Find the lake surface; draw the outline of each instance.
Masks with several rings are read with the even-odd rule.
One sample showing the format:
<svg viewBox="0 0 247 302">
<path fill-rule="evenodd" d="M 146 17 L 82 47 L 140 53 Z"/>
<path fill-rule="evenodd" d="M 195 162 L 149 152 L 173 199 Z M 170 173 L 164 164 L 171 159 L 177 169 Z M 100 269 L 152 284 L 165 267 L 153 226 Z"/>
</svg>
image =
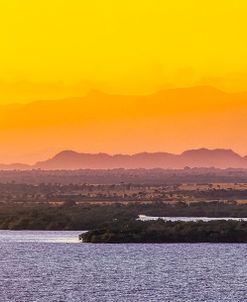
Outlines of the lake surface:
<svg viewBox="0 0 247 302">
<path fill-rule="evenodd" d="M 236 221 L 247 221 L 247 218 L 241 218 L 223 217 L 218 217 L 220 218 L 214 217 L 159 217 L 143 215 L 139 215 L 139 216 L 138 220 L 145 221 L 151 221 L 161 219 L 167 221 L 177 222 L 176 221 L 190 222 L 205 221 L 203 222 L 216 221 L 223 220 L 227 221 L 231 220 Z"/>
<path fill-rule="evenodd" d="M 202 301 L 213 302 L 219 301 L 240 302 L 247 301 L 247 292 L 246 288 L 247 280 L 247 245 L 242 244 L 101 244 L 101 245 L 78 243 L 78 232 L 0 231 L 0 301 L 23 302 L 85 302 L 97 301 L 102 302 L 122 301 L 169 302 L 198 302 Z"/>
</svg>

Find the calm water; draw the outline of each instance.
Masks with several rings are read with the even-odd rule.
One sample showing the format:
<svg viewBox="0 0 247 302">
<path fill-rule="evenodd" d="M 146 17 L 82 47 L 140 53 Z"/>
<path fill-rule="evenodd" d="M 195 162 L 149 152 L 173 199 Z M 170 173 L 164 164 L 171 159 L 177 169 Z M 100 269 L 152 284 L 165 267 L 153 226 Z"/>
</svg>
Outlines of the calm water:
<svg viewBox="0 0 247 302">
<path fill-rule="evenodd" d="M 149 221 L 161 219 L 166 221 L 170 221 L 174 222 L 179 221 L 188 222 L 192 221 L 191 222 L 203 221 L 205 222 L 214 221 L 224 220 L 228 221 L 230 220 L 237 221 L 247 221 L 247 218 L 241 218 L 223 217 L 216 218 L 214 217 L 157 217 L 153 216 L 139 215 L 139 216 L 138 220 L 145 221 Z"/>
<path fill-rule="evenodd" d="M 158 301 L 171 302 L 184 301 L 188 302 L 215 301 L 243 302 L 247 300 L 247 292 L 246 288 L 247 280 L 247 245 L 241 244 L 136 244 L 100 245 L 76 243 L 78 232 L 20 232 L 0 231 L 0 301 L 6 302 L 10 301 L 29 302 L 96 301 L 103 302 L 120 301 Z"/>
</svg>

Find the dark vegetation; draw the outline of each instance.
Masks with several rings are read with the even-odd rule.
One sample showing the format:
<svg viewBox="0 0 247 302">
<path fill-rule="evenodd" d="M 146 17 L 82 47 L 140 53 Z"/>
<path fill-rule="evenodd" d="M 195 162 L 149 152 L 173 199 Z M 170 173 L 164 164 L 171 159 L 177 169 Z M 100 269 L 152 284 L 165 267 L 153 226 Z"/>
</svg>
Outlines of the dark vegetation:
<svg viewBox="0 0 247 302">
<path fill-rule="evenodd" d="M 117 219 L 122 219 L 134 217 L 133 212 L 129 209 L 120 207 L 116 205 L 102 207 L 102 206 L 91 205 L 77 206 L 69 203 L 61 206 L 53 206 L 44 204 L 35 206 L 32 205 L 28 206 L 19 206 L 13 205 L 0 207 L 0 229 L 21 230 L 87 230 L 96 227 L 102 227 Z"/>
<path fill-rule="evenodd" d="M 62 205 L 56 206 L 48 204 L 40 204 L 34 205 L 31 203 L 19 205 L 18 203 L 0 203 L 0 229 L 22 230 L 90 230 L 98 228 L 104 228 L 110 225 L 114 222 L 123 223 L 127 221 L 134 220 L 141 214 L 152 216 L 173 216 L 202 217 L 247 217 L 247 205 L 240 205 L 233 203 L 207 202 L 193 203 L 189 205 L 185 203 L 167 204 L 160 202 L 155 202 L 150 204 L 132 203 L 125 205 L 116 203 L 109 205 L 101 205 L 85 204 L 77 205 L 70 202 L 66 202 Z"/>
<path fill-rule="evenodd" d="M 133 220 L 122 223 L 117 222 L 112 224 L 105 228 L 93 230 L 79 236 L 83 242 L 98 243 L 197 243 L 201 242 L 222 243 L 247 243 L 247 222 L 241 221 L 222 221 L 224 220 L 205 222 L 200 221 L 198 222 L 166 222 L 162 220 L 144 222 Z"/>
</svg>

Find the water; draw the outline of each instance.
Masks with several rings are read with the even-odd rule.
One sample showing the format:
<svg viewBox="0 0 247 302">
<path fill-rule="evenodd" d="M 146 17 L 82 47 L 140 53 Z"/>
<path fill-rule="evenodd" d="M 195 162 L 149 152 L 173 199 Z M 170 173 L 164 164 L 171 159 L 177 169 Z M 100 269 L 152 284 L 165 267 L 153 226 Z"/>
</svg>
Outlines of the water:
<svg viewBox="0 0 247 302">
<path fill-rule="evenodd" d="M 240 302 L 247 301 L 247 293 L 246 289 L 247 279 L 247 245 L 241 244 L 135 244 L 101 245 L 77 243 L 77 235 L 81 232 L 20 232 L 0 231 L 0 301 L 7 302 L 54 302 L 88 302 L 95 301 L 104 302 L 121 301 L 170 302 L 198 302 L 202 301 L 213 302 L 219 301 Z"/>
<path fill-rule="evenodd" d="M 5 231 L 1 231 L 0 229 L 0 244 L 10 242 L 21 243 L 79 243 L 78 234 L 80 234 L 83 232 L 73 231 Z"/>
<path fill-rule="evenodd" d="M 153 216 L 139 215 L 139 216 L 138 220 L 145 221 L 149 221 L 161 219 L 167 221 L 177 222 L 176 221 L 190 222 L 205 221 L 203 222 L 216 221 L 223 220 L 230 221 L 228 220 L 239 221 L 247 221 L 247 218 L 241 218 L 223 217 L 218 217 L 220 218 L 214 217 L 157 217 Z"/>
</svg>

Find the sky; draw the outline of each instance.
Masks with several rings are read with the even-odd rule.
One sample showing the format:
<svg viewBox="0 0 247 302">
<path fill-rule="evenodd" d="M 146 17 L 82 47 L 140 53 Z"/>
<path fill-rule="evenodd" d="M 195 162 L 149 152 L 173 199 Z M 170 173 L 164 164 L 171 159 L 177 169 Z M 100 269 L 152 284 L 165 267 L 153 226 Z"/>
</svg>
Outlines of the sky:
<svg viewBox="0 0 247 302">
<path fill-rule="evenodd" d="M 82 0 L 41 0 L 0 0 L 0 105 L 19 104 L 26 104 L 39 100 L 55 100 L 87 95 L 91 91 L 99 91 L 110 94 L 125 95 L 148 95 L 158 91 L 183 87 L 208 86 L 214 87 L 228 93 L 247 91 L 247 42 L 246 35 L 247 25 L 246 16 L 247 4 L 245 0 L 175 0 L 171 1 L 159 0 L 127 0 L 123 1 L 107 0 L 86 1 Z M 12 127 L 2 122 L 0 126 L 0 135 L 10 138 L 0 143 L 8 146 L 0 156 L 0 162 L 16 160 L 28 160 L 29 154 L 36 154 L 29 161 L 36 160 L 65 147 L 84 151 L 83 146 L 69 140 L 61 142 L 61 138 L 55 140 L 50 136 L 51 130 L 47 125 L 45 114 L 43 124 L 38 127 L 32 124 L 32 116 L 28 125 L 24 127 L 22 122 L 13 121 Z M 168 143 L 166 151 L 181 151 L 187 147 L 200 145 L 216 147 L 218 138 L 212 132 L 212 138 L 196 142 L 197 137 L 193 135 L 195 141 L 189 145 L 185 144 Z M 150 145 L 150 140 L 144 138 L 139 142 L 139 148 L 133 148 L 133 141 L 127 142 L 121 152 L 134 152 L 140 150 L 163 150 L 167 146 L 157 143 Z M 42 140 L 42 148 L 33 146 L 27 142 L 26 149 L 21 146 L 19 156 L 16 150 L 28 130 L 28 140 L 32 140 L 34 133 Z M 85 150 L 90 152 L 105 151 L 110 153 L 120 151 L 113 143 L 106 142 Z M 238 145 L 231 135 L 218 143 L 225 148 L 232 141 L 232 147 L 243 153 L 247 150 L 246 146 Z M 110 127 L 104 135 L 112 140 Z M 169 100 L 164 99 L 162 110 L 168 105 Z M 214 101 L 216 107 L 225 106 L 218 103 L 217 96 Z M 144 136 L 147 124 L 143 121 L 143 136 Z M 50 142 L 46 148 L 46 132 L 48 142 L 54 141 L 54 147 Z M 241 125 L 235 124 L 234 128 L 237 133 Z M 161 128 L 156 131 L 157 140 L 161 133 Z M 132 123 L 133 131 L 138 128 Z M 194 128 L 187 130 L 193 134 Z M 115 102 L 122 102 L 117 97 Z M 42 127 L 42 135 L 38 133 Z M 197 111 L 196 118 L 201 113 Z M 58 123 L 57 129 L 61 129 Z M 174 135 L 180 132 L 176 130 Z"/>
<path fill-rule="evenodd" d="M 0 77 L 0 103 L 27 102 L 42 98 L 53 98 L 65 96 L 78 96 L 92 88 L 112 92 L 133 94 L 146 93 L 164 88 L 199 85 L 204 84 L 216 86 L 227 91 L 246 90 L 247 78 L 247 65 L 246 14 L 247 4 L 245 0 L 209 0 L 205 1 L 187 0 L 166 1 L 162 0 L 127 0 L 123 1 L 105 0 L 86 1 L 82 0 L 41 0 L 0 0 L 0 34 L 1 38 L 0 61 L 1 70 Z"/>
</svg>

